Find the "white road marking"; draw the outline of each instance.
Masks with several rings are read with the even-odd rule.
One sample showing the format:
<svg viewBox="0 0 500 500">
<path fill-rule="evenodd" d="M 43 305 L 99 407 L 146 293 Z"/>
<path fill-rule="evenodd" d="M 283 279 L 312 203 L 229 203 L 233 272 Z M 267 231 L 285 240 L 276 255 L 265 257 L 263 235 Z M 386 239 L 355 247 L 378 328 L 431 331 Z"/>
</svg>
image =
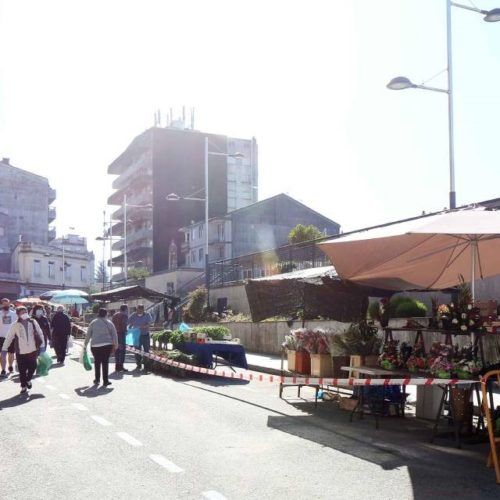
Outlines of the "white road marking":
<svg viewBox="0 0 500 500">
<path fill-rule="evenodd" d="M 218 492 L 213 490 L 212 490 L 204 492 L 203 491 L 202 496 L 205 498 L 211 500 L 227 500 L 225 496 Z"/>
<path fill-rule="evenodd" d="M 73 403 L 73 407 L 81 411 L 88 411 L 88 408 L 84 405 L 80 403 Z"/>
<path fill-rule="evenodd" d="M 60 393 L 59 396 L 63 399 L 67 400 L 71 398 L 66 394 Z"/>
<path fill-rule="evenodd" d="M 49 384 L 47 384 L 46 387 L 51 390 L 54 391 L 57 389 L 53 386 Z"/>
<path fill-rule="evenodd" d="M 167 470 L 172 473 L 178 473 L 183 472 L 183 469 L 179 467 L 161 455 L 157 455 L 153 454 L 149 456 L 153 461 Z"/>
<path fill-rule="evenodd" d="M 97 415 L 92 415 L 91 418 L 98 423 L 103 426 L 110 426 L 112 425 L 109 421 L 102 417 Z"/>
<path fill-rule="evenodd" d="M 132 446 L 139 447 L 143 444 L 132 436 L 125 432 L 117 432 L 116 435 L 122 439 Z"/>
</svg>

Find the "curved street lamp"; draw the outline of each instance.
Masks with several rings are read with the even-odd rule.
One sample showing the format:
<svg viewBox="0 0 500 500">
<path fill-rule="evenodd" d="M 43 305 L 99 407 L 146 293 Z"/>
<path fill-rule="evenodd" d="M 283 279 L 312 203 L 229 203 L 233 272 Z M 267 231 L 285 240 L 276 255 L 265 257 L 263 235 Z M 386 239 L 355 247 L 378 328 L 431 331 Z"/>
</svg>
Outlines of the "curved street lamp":
<svg viewBox="0 0 500 500">
<path fill-rule="evenodd" d="M 415 88 L 444 93 L 448 94 L 448 118 L 449 158 L 450 182 L 449 205 L 450 209 L 456 208 L 455 174 L 454 161 L 454 117 L 453 94 L 452 50 L 451 25 L 451 8 L 452 6 L 478 13 L 484 15 L 483 20 L 487 22 L 500 22 L 500 8 L 496 8 L 488 11 L 480 9 L 476 7 L 460 4 L 450 0 L 446 0 L 447 40 L 447 62 L 448 88 L 446 89 L 414 84 L 409 78 L 402 76 L 394 78 L 387 84 L 387 88 L 391 90 L 404 90 L 410 88 Z"/>
</svg>

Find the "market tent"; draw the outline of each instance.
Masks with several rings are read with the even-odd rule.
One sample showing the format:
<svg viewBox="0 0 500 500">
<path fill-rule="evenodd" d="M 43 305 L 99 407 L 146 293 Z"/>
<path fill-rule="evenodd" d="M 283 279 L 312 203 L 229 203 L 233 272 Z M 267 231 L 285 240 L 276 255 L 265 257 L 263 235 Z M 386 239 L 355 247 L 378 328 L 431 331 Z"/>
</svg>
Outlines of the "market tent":
<svg viewBox="0 0 500 500">
<path fill-rule="evenodd" d="M 486 210 L 481 208 L 449 211 L 418 219 L 355 233 L 317 244 L 330 258 L 341 279 L 356 283 L 394 291 L 413 290 L 440 290 L 458 285 L 462 277 L 473 285 L 476 278 L 494 276 L 500 274 L 500 212 Z"/>
<path fill-rule="evenodd" d="M 368 304 L 368 295 L 380 296 L 380 291 L 341 282 L 333 266 L 314 268 L 261 278 L 249 280 L 245 286 L 248 300 L 253 321 L 259 321 L 276 316 L 281 316 L 297 318 L 299 313 L 305 319 L 312 319 L 322 317 L 346 322 L 359 320 L 366 317 L 366 311 Z"/>
<path fill-rule="evenodd" d="M 146 299 L 153 302 L 167 298 L 171 299 L 176 298 L 139 285 L 129 286 L 121 287 L 98 293 L 92 295 L 92 299 L 104 302 L 112 302 L 141 299 Z"/>
</svg>

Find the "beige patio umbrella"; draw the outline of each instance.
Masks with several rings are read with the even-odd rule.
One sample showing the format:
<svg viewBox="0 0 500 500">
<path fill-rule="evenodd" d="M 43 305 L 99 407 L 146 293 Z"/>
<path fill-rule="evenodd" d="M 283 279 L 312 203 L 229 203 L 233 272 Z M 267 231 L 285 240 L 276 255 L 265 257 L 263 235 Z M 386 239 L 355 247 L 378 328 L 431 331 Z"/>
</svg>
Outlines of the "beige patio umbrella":
<svg viewBox="0 0 500 500">
<path fill-rule="evenodd" d="M 448 288 L 459 284 L 461 275 L 470 284 L 473 298 L 475 294 L 475 279 L 493 276 L 500 274 L 500 212 L 486 210 L 481 207 L 446 212 L 409 221 L 358 232 L 324 242 L 318 245 L 330 258 L 340 278 L 361 284 L 394 291 L 413 290 L 435 290 Z"/>
</svg>

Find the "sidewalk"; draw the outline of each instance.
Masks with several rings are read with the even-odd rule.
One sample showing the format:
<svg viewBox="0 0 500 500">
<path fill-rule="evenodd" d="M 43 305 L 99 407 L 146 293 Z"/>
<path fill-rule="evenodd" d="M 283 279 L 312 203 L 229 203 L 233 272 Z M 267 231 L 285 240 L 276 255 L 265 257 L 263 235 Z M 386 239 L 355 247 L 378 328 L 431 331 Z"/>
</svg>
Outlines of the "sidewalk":
<svg viewBox="0 0 500 500">
<path fill-rule="evenodd" d="M 248 353 L 247 351 L 246 356 L 248 364 L 248 369 L 251 370 L 270 374 L 275 375 L 281 375 L 281 357 L 276 355 L 271 355 L 255 353 Z M 291 375 L 291 373 L 287 371 L 287 361 L 285 358 L 283 367 L 285 371 L 285 375 Z"/>
</svg>

